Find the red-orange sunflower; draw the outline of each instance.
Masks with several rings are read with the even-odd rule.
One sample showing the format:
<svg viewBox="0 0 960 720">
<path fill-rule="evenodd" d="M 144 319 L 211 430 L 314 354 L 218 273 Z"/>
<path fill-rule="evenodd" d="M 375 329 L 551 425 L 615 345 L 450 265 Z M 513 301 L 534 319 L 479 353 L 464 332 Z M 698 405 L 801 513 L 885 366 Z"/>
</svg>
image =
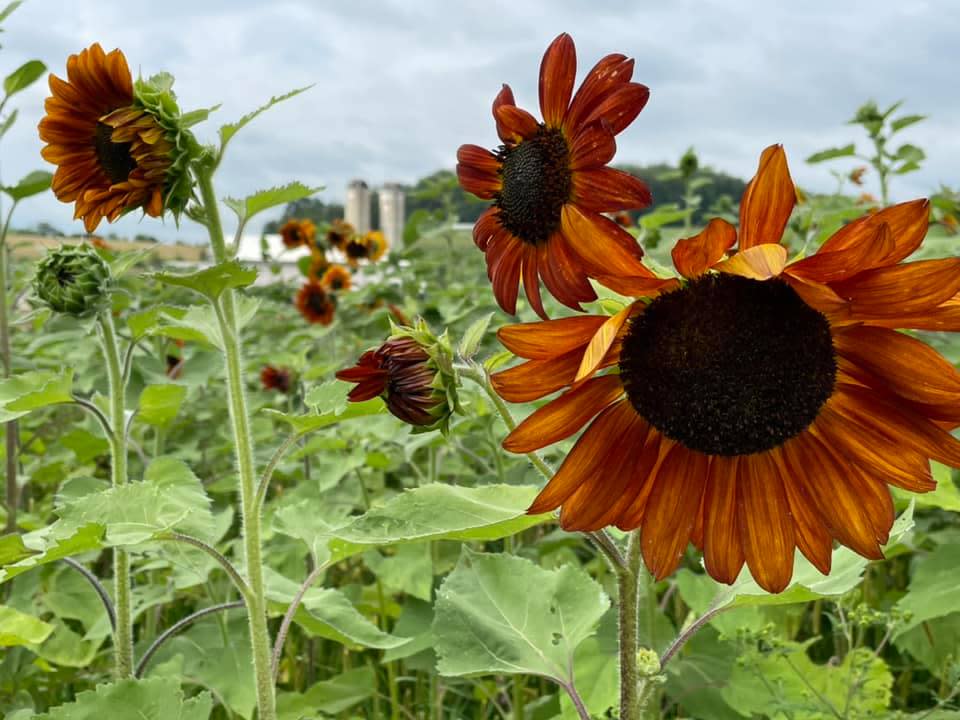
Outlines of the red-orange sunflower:
<svg viewBox="0 0 960 720">
<path fill-rule="evenodd" d="M 265 365 L 261 371 L 260 376 L 262 387 L 266 390 L 274 390 L 285 394 L 289 393 L 292 387 L 292 375 L 289 369 L 285 368 L 278 368 L 272 365 Z"/>
<path fill-rule="evenodd" d="M 118 48 L 106 55 L 96 42 L 89 48 L 69 57 L 67 63 L 67 81 L 51 74 L 49 82 L 52 95 L 45 102 L 46 115 L 39 124 L 40 139 L 47 144 L 42 150 L 43 158 L 57 166 L 51 189 L 62 202 L 75 202 L 75 218 L 82 218 L 87 232 L 92 232 L 104 217 L 111 223 L 128 211 L 139 208 L 152 217 L 160 217 L 165 208 L 181 213 L 189 198 L 189 179 L 185 171 L 188 151 L 178 145 L 179 115 L 167 81 L 161 84 L 141 80 L 134 84 L 124 55 Z"/>
<path fill-rule="evenodd" d="M 325 236 L 326 243 L 329 248 L 334 248 L 341 249 L 356 233 L 354 227 L 349 223 L 341 219 L 335 219 L 330 225 Z"/>
<path fill-rule="evenodd" d="M 506 84 L 493 102 L 493 112 L 502 146 L 494 153 L 475 145 L 462 145 L 458 152 L 457 174 L 463 189 L 495 203 L 481 215 L 474 228 L 474 240 L 486 257 L 488 272 L 499 305 L 513 315 L 521 279 L 529 302 L 541 317 L 546 317 L 541 300 L 539 277 L 557 300 L 574 309 L 596 297 L 587 277 L 603 280 L 606 275 L 653 276 L 639 261 L 642 252 L 634 238 L 601 213 L 647 207 L 652 199 L 643 181 L 607 166 L 616 152 L 615 136 L 627 127 L 645 106 L 650 93 L 646 86 L 631 81 L 634 61 L 616 53 L 606 56 L 595 65 L 574 95 L 576 64 L 574 43 L 568 34 L 559 35 L 547 49 L 540 68 L 539 95 L 542 123 L 515 105 L 511 89 Z"/>
<path fill-rule="evenodd" d="M 829 573 L 833 539 L 869 558 L 880 558 L 895 514 L 887 484 L 920 493 L 934 489 L 929 460 L 960 467 L 960 443 L 944 427 L 960 424 L 960 373 L 931 347 L 897 329 L 960 331 L 960 259 L 902 262 L 921 245 L 928 226 L 928 202 L 920 200 L 891 207 L 845 225 L 814 254 L 789 264 L 780 239 L 795 203 L 795 191 L 781 147 L 768 148 L 742 198 L 739 230 L 716 218 L 699 235 L 677 242 L 673 262 L 683 278 L 657 294 L 638 286 L 634 294 L 646 296 L 612 317 L 583 316 L 507 327 L 499 332 L 502 343 L 527 362 L 493 376 L 496 390 L 509 401 L 531 401 L 565 388 L 559 397 L 535 411 L 503 443 L 511 451 L 528 452 L 569 437 L 590 423 L 529 511 L 542 512 L 561 507 L 561 523 L 566 529 L 591 530 L 612 524 L 626 530 L 639 527 L 643 556 L 652 573 L 660 579 L 675 570 L 689 541 L 703 551 L 706 570 L 717 580 L 732 584 L 745 562 L 758 584 L 775 593 L 790 584 L 796 547 L 822 572 Z M 631 291 L 629 279 L 619 289 Z"/>
<path fill-rule="evenodd" d="M 336 307 L 336 299 L 334 295 L 326 290 L 319 282 L 307 281 L 296 294 L 294 304 L 303 316 L 312 324 L 328 325 L 332 323 Z"/>
<path fill-rule="evenodd" d="M 306 245 L 312 247 L 316 236 L 316 226 L 310 219 L 290 219 L 281 227 L 280 232 L 282 241 L 285 247 L 290 249 Z"/>
<path fill-rule="evenodd" d="M 326 270 L 321 279 L 321 284 L 326 288 L 333 291 L 345 291 L 350 289 L 352 284 L 352 276 L 349 269 L 341 265 L 332 265 Z"/>
</svg>

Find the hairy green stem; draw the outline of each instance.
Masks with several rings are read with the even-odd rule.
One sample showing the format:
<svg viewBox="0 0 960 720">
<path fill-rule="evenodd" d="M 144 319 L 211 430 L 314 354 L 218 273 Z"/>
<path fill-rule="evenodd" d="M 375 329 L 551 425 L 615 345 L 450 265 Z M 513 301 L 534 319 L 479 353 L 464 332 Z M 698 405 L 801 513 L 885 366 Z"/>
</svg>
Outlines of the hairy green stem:
<svg viewBox="0 0 960 720">
<path fill-rule="evenodd" d="M 125 387 L 111 308 L 107 308 L 99 314 L 100 338 L 107 369 L 110 407 L 109 418 L 111 430 L 109 434 L 111 453 L 111 480 L 114 487 L 124 485 L 128 482 L 125 400 Z M 127 551 L 121 548 L 114 548 L 114 596 L 117 620 L 114 636 L 115 656 L 115 674 L 119 679 L 132 677 L 134 660 L 133 649 L 130 560 Z"/>
<path fill-rule="evenodd" d="M 239 479 L 240 499 L 247 581 L 250 591 L 248 602 L 248 616 L 252 647 L 259 720 L 276 720 L 274 683 L 271 671 L 271 644 L 267 620 L 261 544 L 261 519 L 257 493 L 253 448 L 249 417 L 243 383 L 241 349 L 236 319 L 235 297 L 232 289 L 226 289 L 214 306 L 217 316 L 225 355 L 229 413 L 233 430 Z M 215 261 L 220 264 L 228 259 L 217 201 L 210 170 L 199 172 L 197 178 L 206 215 L 206 222 Z"/>
<path fill-rule="evenodd" d="M 641 559 L 639 531 L 633 531 L 629 536 L 626 559 L 626 568 L 618 575 L 619 605 L 620 708 L 620 720 L 639 720 L 639 706 L 638 687 L 639 677 L 637 661 L 638 641 L 638 580 L 641 569 Z"/>
<path fill-rule="evenodd" d="M 16 533 L 19 499 L 19 487 L 17 479 L 18 465 L 18 424 L 16 420 L 5 423 L 5 474 L 6 478 L 5 501 L 7 515 L 5 533 Z M 8 293 L 8 271 L 6 238 L 10 221 L 16 202 L 14 202 L 7 214 L 0 231 L 0 360 L 2 360 L 4 378 L 9 377 L 12 371 L 12 355 L 10 345 L 7 299 Z"/>
</svg>

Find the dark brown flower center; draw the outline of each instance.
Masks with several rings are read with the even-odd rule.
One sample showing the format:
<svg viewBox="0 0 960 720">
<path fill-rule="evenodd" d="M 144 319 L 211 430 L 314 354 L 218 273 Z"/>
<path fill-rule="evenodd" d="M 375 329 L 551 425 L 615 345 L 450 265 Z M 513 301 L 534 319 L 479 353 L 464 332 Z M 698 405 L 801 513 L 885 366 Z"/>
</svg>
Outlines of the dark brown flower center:
<svg viewBox="0 0 960 720">
<path fill-rule="evenodd" d="M 833 391 L 837 368 L 829 322 L 821 313 L 808 306 L 789 285 L 779 280 L 759 281 L 723 274 L 710 274 L 689 283 L 685 288 L 657 297 L 642 314 L 632 320 L 621 351 L 620 370 L 627 396 L 638 413 L 666 436 L 693 450 L 709 454 L 732 456 L 756 453 L 772 449 L 807 429 Z"/>
<path fill-rule="evenodd" d="M 331 296 L 318 289 L 311 292 L 308 298 L 308 305 L 312 311 L 319 315 L 329 311 L 333 301 Z"/>
<path fill-rule="evenodd" d="M 572 190 L 572 174 L 569 166 L 570 158 L 569 146 L 560 129 L 541 125 L 537 135 L 514 146 L 501 146 L 497 154 L 501 164 L 502 187 L 495 200 L 502 225 L 519 239 L 530 244 L 544 243 L 559 227 L 562 207 L 570 198 Z"/>
<path fill-rule="evenodd" d="M 364 258 L 368 256 L 369 252 L 369 248 L 361 242 L 351 241 L 345 247 L 344 251 L 347 256 L 353 258 Z"/>
<path fill-rule="evenodd" d="M 113 128 L 102 122 L 97 122 L 94 141 L 96 155 L 101 168 L 113 184 L 118 184 L 126 181 L 133 170 L 138 166 L 133 158 L 130 151 L 132 143 L 117 143 L 112 140 Z"/>
</svg>

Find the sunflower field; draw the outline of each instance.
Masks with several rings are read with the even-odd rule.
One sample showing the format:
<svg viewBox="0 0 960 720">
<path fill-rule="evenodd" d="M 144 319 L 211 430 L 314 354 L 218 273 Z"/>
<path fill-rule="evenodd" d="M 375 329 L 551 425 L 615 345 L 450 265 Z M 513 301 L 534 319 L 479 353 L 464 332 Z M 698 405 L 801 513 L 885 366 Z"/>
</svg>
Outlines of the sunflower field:
<svg viewBox="0 0 960 720">
<path fill-rule="evenodd" d="M 960 493 L 954 472 L 960 465 L 960 341 L 959 193 L 944 187 L 928 198 L 892 203 L 889 188 L 924 162 L 924 150 L 899 138 L 925 116 L 867 101 L 854 113 L 850 144 L 796 159 L 781 145 L 756 148 L 756 170 L 740 195 L 705 203 L 701 160 L 691 148 L 667 179 L 682 187 L 682 202 L 657 205 L 648 182 L 616 164 L 617 140 L 643 111 L 651 94 L 626 54 L 581 59 L 564 32 L 543 52 L 536 99 L 491 87 L 492 119 L 500 145 L 450 148 L 458 182 L 433 188 L 437 210 L 411 213 L 401 238 L 295 215 L 321 189 L 296 182 L 230 199 L 217 192 L 217 174 L 236 134 L 309 88 L 293 90 L 224 125 L 207 109 L 180 109 L 171 76 L 94 42 L 48 67 L 32 60 L 5 76 L 0 134 L 17 119 L 7 102 L 39 79 L 48 81 L 36 171 L 7 186 L 0 242 L 0 397 L 5 485 L 0 522 L 0 716 L 9 720 L 558 720 L 692 718 L 703 720 L 960 719 Z M 195 261 L 170 263 L 153 250 L 129 250 L 92 234 L 129 213 L 199 227 L 208 241 Z M 88 234 L 24 255 L 8 234 L 19 206 L 46 192 L 70 206 Z M 856 157 L 863 162 L 828 195 L 798 188 L 789 167 Z M 242 237 L 267 211 L 280 212 L 278 251 L 251 263 L 239 254 Z M 454 210 L 463 191 L 477 198 L 478 216 L 465 223 Z"/>
</svg>

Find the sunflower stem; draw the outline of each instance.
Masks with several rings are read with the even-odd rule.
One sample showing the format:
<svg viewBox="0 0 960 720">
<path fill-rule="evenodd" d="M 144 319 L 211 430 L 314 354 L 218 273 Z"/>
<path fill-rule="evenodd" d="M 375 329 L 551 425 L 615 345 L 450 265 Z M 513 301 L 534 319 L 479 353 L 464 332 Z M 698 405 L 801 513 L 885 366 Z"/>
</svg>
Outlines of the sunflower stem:
<svg viewBox="0 0 960 720">
<path fill-rule="evenodd" d="M 111 452 L 111 480 L 114 488 L 124 485 L 128 482 L 125 401 L 125 387 L 111 308 L 108 307 L 99 314 L 100 340 L 107 368 L 110 410 L 109 415 L 110 431 L 108 435 Z M 131 592 L 130 560 L 127 551 L 118 547 L 113 550 L 114 564 L 114 598 L 116 609 L 116 626 L 114 634 L 115 658 L 115 674 L 120 679 L 132 677 L 134 667 Z"/>
<path fill-rule="evenodd" d="M 241 347 L 236 319 L 235 295 L 233 289 L 226 289 L 214 306 L 224 347 L 229 411 L 234 437 L 239 480 L 240 499 L 247 581 L 250 591 L 247 603 L 258 708 L 258 720 L 276 720 L 274 683 L 271 671 L 271 642 L 267 623 L 261 540 L 261 518 L 256 496 L 257 491 L 251 430 L 243 383 Z M 229 260 L 217 200 L 212 181 L 213 167 L 204 167 L 197 171 L 197 180 L 206 214 L 206 222 L 215 261 L 221 263 Z"/>
<path fill-rule="evenodd" d="M 5 461 L 6 483 L 5 502 L 7 515 L 5 533 L 16 533 L 19 499 L 19 487 L 17 478 L 18 466 L 18 424 L 16 420 L 5 423 Z M 3 378 L 9 377 L 12 371 L 12 355 L 10 345 L 7 299 L 8 295 L 8 275 L 6 238 L 12 213 L 17 205 L 13 202 L 0 230 L 0 357 L 3 367 Z"/>
<path fill-rule="evenodd" d="M 638 641 L 638 582 L 641 569 L 641 560 L 639 531 L 634 531 L 629 535 L 625 570 L 618 574 L 619 606 L 619 647 L 620 669 L 620 720 L 639 720 L 640 714 L 638 684 L 640 680 L 637 661 Z"/>
</svg>

